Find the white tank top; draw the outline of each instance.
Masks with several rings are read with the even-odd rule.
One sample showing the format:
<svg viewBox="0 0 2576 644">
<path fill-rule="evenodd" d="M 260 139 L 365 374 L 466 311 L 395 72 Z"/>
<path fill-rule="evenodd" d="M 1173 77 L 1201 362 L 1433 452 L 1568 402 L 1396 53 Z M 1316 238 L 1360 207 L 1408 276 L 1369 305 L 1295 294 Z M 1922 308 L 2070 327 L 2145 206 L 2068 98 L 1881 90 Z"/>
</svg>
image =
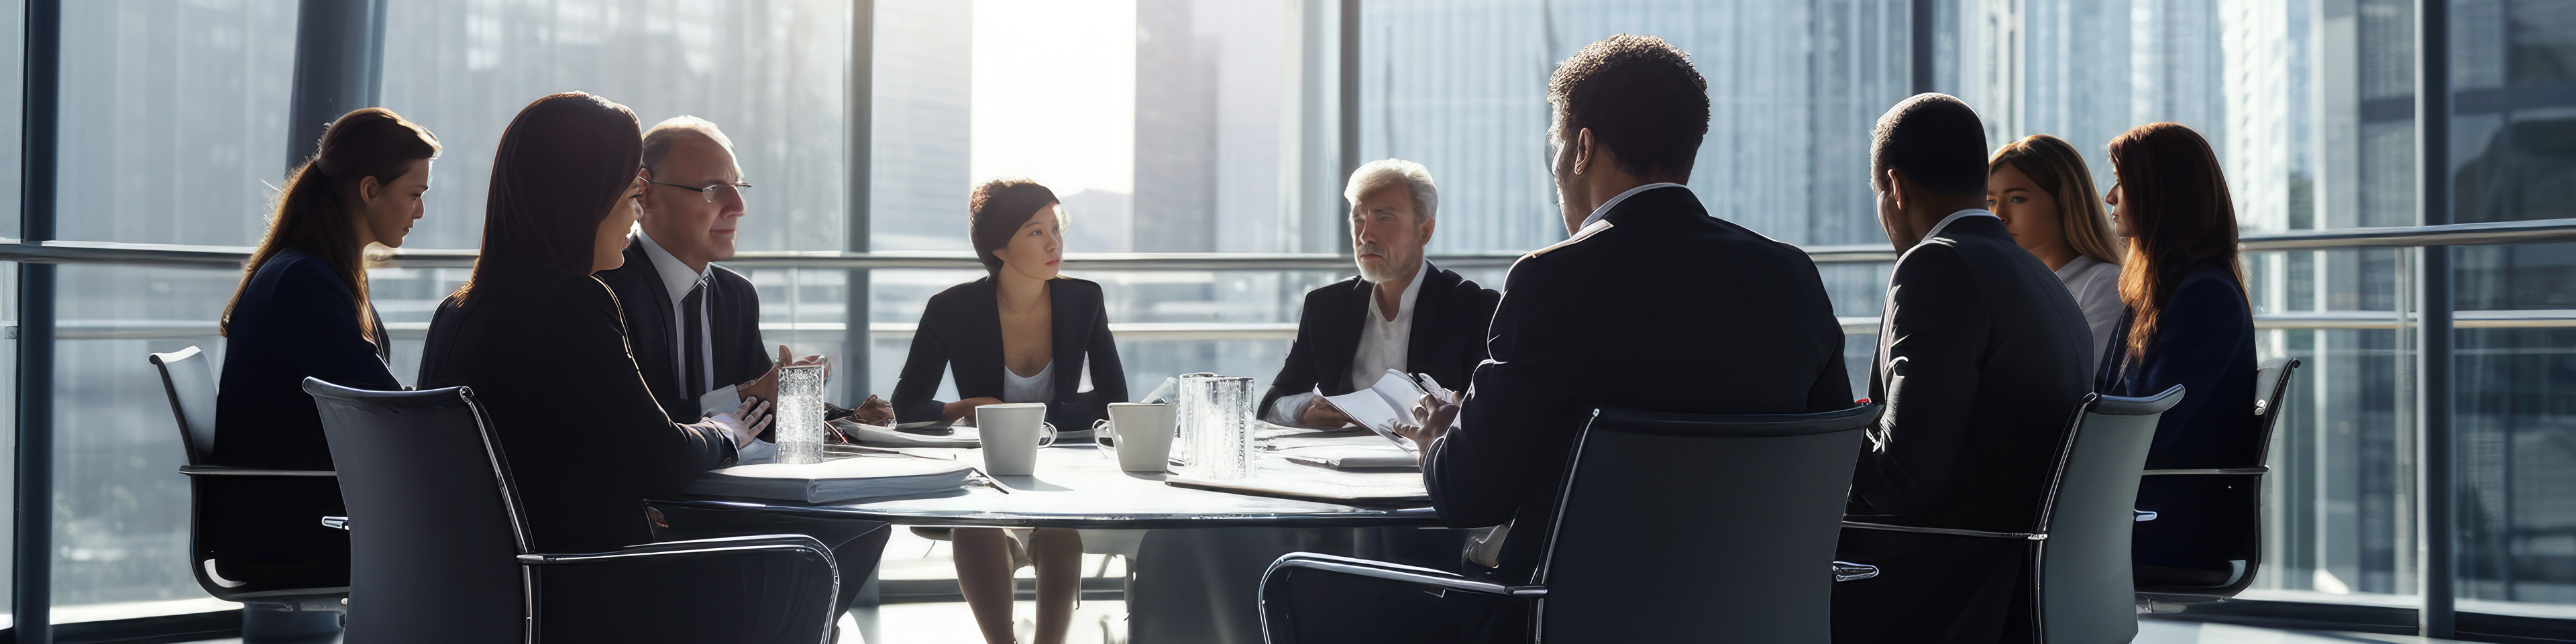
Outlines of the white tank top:
<svg viewBox="0 0 2576 644">
<path fill-rule="evenodd" d="M 1021 377 L 1005 366 L 1002 400 L 1006 403 L 1051 403 L 1054 390 L 1054 376 L 1051 362 L 1046 365 L 1034 376 Z"/>
</svg>

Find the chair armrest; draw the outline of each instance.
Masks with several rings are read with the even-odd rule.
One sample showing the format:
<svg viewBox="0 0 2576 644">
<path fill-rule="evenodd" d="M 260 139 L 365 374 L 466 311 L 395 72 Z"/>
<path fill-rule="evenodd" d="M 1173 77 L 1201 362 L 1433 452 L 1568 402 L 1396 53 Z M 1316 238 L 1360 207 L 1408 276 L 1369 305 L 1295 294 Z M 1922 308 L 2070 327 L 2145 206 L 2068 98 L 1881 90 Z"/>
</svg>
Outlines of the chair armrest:
<svg viewBox="0 0 2576 644">
<path fill-rule="evenodd" d="M 336 477 L 336 471 L 328 470 L 289 470 L 214 466 L 184 465 L 179 468 L 180 474 L 192 476 L 243 476 L 266 477 Z"/>
<path fill-rule="evenodd" d="M 1842 521 L 1843 527 L 1848 528 L 1962 536 L 2036 540 L 2046 540 L 2049 536 L 2044 533 L 2029 533 L 1995 532 L 1963 529 L 1881 524 L 1847 521 Z"/>
<path fill-rule="evenodd" d="M 2258 466 L 2245 468 L 2170 469 L 2152 470 L 2144 470 L 2141 475 L 2148 476 L 2173 475 L 2263 475 L 2268 473 L 2268 466 Z"/>
<path fill-rule="evenodd" d="M 810 536 L 793 534 L 727 537 L 651 543 L 631 546 L 614 551 L 597 553 L 563 554 L 535 553 L 517 555 L 518 562 L 535 566 L 574 564 L 663 556 L 694 555 L 743 552 L 809 552 L 830 564 L 832 557 L 831 551 L 818 540 Z"/>
<path fill-rule="evenodd" d="M 1542 585 L 1510 585 L 1475 580 L 1450 572 L 1363 559 L 1304 552 L 1292 552 L 1277 559 L 1264 573 L 1264 591 L 1269 584 L 1268 579 L 1286 569 L 1307 569 L 1395 581 L 1443 589 L 1527 598 L 1544 597 L 1548 590 Z"/>
<path fill-rule="evenodd" d="M 1265 642 L 1273 644 L 1295 644 L 1299 641 L 1290 614 L 1293 608 L 1287 600 L 1286 583 L 1295 572 L 1304 571 L 1381 579 L 1446 591 L 1450 590 L 1529 599 L 1543 598 L 1548 591 L 1544 586 L 1532 585 L 1515 586 L 1475 580 L 1446 571 L 1362 559 L 1304 552 L 1292 552 L 1277 558 L 1264 572 L 1256 595 Z M 1279 596 L 1282 601 L 1272 602 L 1273 595 Z"/>
<path fill-rule="evenodd" d="M 1833 561 L 1830 566 L 1836 582 L 1854 581 L 1873 578 L 1879 575 L 1880 569 L 1875 565 L 1841 561 Z"/>
<path fill-rule="evenodd" d="M 516 556 L 533 581 L 532 608 L 540 634 L 536 641 L 585 639 L 581 634 L 631 631 L 640 616 L 689 614 L 693 619 L 659 624 L 662 630 L 644 634 L 642 642 L 704 642 L 710 633 L 726 633 L 745 641 L 784 642 L 824 642 L 836 630 L 834 608 L 842 584 L 830 549 L 806 535 L 760 535 L 641 544 L 608 552 L 569 554 L 531 553 Z"/>
</svg>

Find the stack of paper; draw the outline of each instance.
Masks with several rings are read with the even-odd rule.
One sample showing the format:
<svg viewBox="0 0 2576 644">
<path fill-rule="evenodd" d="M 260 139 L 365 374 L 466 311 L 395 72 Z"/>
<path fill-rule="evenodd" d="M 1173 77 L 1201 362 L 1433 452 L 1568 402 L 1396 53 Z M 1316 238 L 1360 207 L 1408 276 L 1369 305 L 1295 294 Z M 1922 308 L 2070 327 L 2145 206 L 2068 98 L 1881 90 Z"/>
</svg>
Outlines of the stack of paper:
<svg viewBox="0 0 2576 644">
<path fill-rule="evenodd" d="M 817 503 L 873 497 L 903 496 L 952 490 L 963 484 L 973 472 L 969 466 L 956 461 L 916 457 L 838 457 L 817 464 L 793 465 L 770 463 L 738 466 L 706 472 L 682 490 L 684 494 L 739 497 Z"/>
</svg>

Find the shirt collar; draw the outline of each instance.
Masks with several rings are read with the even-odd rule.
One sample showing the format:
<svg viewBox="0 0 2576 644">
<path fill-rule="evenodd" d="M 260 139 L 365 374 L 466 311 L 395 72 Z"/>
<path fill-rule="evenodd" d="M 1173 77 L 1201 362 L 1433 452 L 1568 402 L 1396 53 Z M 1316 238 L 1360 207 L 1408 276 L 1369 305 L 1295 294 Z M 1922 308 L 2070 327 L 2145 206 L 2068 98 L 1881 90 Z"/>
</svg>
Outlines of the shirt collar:
<svg viewBox="0 0 2576 644">
<path fill-rule="evenodd" d="M 1966 217 L 1981 216 L 2000 219 L 1988 211 L 1980 208 L 1972 208 L 1958 211 L 1947 216 L 1923 236 L 1923 240 L 1927 241 L 1937 236 L 1949 225 L 1953 222 Z"/>
<path fill-rule="evenodd" d="M 1616 206 L 1631 196 L 1647 190 L 1666 187 L 1687 188 L 1682 184 L 1667 182 L 1661 182 L 1642 185 L 1626 190 L 1607 201 L 1590 213 L 1577 228 L 1579 230 L 1603 219 Z"/>
<path fill-rule="evenodd" d="M 683 262 L 662 248 L 650 236 L 639 229 L 638 235 L 647 256 L 670 295 L 674 307 L 679 306 L 689 292 L 711 275 L 712 263 L 705 270 L 693 271 Z"/>
<path fill-rule="evenodd" d="M 1400 295 L 1396 321 L 1403 321 L 1412 313 L 1423 283 L 1430 273 L 1432 269 L 1426 258 L 1417 270 L 1416 274 Z M 1388 322 L 1382 314 L 1374 293 L 1374 283 L 1369 290 L 1369 314 L 1373 322 Z"/>
</svg>

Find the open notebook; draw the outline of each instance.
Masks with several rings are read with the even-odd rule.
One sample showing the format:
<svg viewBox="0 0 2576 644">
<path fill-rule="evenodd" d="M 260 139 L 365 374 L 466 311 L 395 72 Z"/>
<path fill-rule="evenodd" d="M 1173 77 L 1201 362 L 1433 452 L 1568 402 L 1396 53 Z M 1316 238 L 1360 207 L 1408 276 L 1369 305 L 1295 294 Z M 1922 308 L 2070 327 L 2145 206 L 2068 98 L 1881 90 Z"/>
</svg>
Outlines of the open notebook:
<svg viewBox="0 0 2576 644">
<path fill-rule="evenodd" d="M 1337 410 L 1410 453 L 1418 451 L 1418 447 L 1392 430 L 1397 423 L 1411 424 L 1415 422 L 1410 410 L 1426 392 L 1413 378 L 1397 370 L 1389 369 L 1377 382 L 1370 386 L 1339 396 L 1324 395 L 1318 387 L 1312 393 Z"/>
</svg>

